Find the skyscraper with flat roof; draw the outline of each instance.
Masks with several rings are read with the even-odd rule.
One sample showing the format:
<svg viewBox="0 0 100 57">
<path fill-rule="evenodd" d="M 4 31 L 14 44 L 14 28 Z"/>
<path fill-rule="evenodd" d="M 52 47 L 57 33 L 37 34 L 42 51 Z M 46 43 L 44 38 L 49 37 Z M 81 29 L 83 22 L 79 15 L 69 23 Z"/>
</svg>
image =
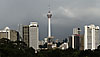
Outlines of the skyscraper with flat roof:
<svg viewBox="0 0 100 57">
<path fill-rule="evenodd" d="M 24 25 L 22 31 L 23 29 L 23 40 L 27 45 L 29 48 L 29 25 Z"/>
<path fill-rule="evenodd" d="M 33 47 L 35 50 L 39 49 L 39 32 L 38 23 L 36 22 L 31 22 L 29 26 L 29 47 Z"/>
<path fill-rule="evenodd" d="M 99 38 L 99 26 L 94 26 L 96 25 L 92 24 L 88 26 L 86 26 L 88 25 L 84 26 L 85 30 L 84 39 L 84 50 L 89 49 L 93 50 L 98 48 L 96 47 L 98 46 L 100 41 Z"/>
<path fill-rule="evenodd" d="M 37 22 L 30 22 L 30 25 L 27 25 L 23 26 L 23 40 L 27 45 L 28 46 L 34 48 L 36 50 L 40 49 L 39 48 L 39 27 Z"/>
</svg>

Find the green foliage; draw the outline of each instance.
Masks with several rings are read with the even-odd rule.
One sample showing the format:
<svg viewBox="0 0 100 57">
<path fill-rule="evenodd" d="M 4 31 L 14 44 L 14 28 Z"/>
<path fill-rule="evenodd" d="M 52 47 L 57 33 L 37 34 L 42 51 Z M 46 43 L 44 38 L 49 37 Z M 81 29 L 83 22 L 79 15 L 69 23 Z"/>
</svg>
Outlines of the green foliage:
<svg viewBox="0 0 100 57">
<path fill-rule="evenodd" d="M 34 53 L 35 55 L 34 51 L 35 52 L 33 48 L 31 48 L 27 47 L 25 43 L 20 41 L 16 41 L 14 42 L 9 40 L 5 38 L 1 39 L 0 40 L 0 57 L 34 57 Z"/>
<path fill-rule="evenodd" d="M 38 53 L 37 57 L 77 57 L 79 53 L 79 51 L 77 50 L 69 49 L 65 50 L 57 49 L 50 49 L 48 50 L 42 50 Z"/>
<path fill-rule="evenodd" d="M 37 57 L 100 57 L 100 49 L 92 50 L 93 51 L 89 50 L 78 50 L 70 48 L 69 49 L 63 50 L 58 49 L 54 49 L 42 50 L 37 54 Z"/>
<path fill-rule="evenodd" d="M 31 48 L 27 47 L 27 46 L 24 42 L 18 41 L 11 41 L 5 38 L 1 39 L 0 40 L 0 57 L 100 57 L 100 48 L 99 48 L 95 50 L 80 50 L 82 51 L 70 48 L 65 50 L 57 49 L 51 49 L 45 50 L 41 50 L 37 53 L 35 54 L 34 52 L 36 51 L 34 49 L 30 47 Z"/>
</svg>

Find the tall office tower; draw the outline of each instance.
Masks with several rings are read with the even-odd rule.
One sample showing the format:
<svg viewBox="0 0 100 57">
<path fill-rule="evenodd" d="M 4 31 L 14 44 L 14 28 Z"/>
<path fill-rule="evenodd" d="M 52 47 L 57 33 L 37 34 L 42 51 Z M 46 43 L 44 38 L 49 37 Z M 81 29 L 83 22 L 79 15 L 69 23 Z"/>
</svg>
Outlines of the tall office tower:
<svg viewBox="0 0 100 57">
<path fill-rule="evenodd" d="M 22 31 L 23 29 L 23 40 L 27 45 L 29 48 L 29 25 L 24 25 Z"/>
<path fill-rule="evenodd" d="M 9 27 L 5 27 L 5 29 L 4 30 L 0 30 L 0 40 L 2 38 L 6 38 L 12 41 L 16 41 L 17 40 L 19 36 L 17 31 L 13 30 L 12 31 Z"/>
<path fill-rule="evenodd" d="M 89 49 L 93 50 L 98 48 L 96 47 L 98 46 L 100 41 L 99 38 L 99 26 L 94 26 L 96 25 L 92 24 L 88 26 L 86 26 L 88 25 L 84 26 L 85 30 L 84 39 L 84 50 Z"/>
<path fill-rule="evenodd" d="M 30 25 L 27 25 L 23 26 L 23 40 L 27 45 L 28 47 L 32 47 L 33 48 L 37 51 L 38 48 L 39 50 L 39 30 L 38 23 L 36 22 L 30 22 Z"/>
<path fill-rule="evenodd" d="M 23 25 L 22 24 L 18 24 L 18 26 L 19 38 L 18 40 L 21 41 L 23 41 Z"/>
<path fill-rule="evenodd" d="M 80 36 L 77 35 L 73 35 L 69 37 L 69 47 L 70 47 L 74 49 L 78 49 L 79 51 L 80 47 Z"/>
<path fill-rule="evenodd" d="M 80 30 L 81 32 L 80 28 L 73 28 L 73 34 L 74 35 L 70 36 L 69 41 L 69 47 L 76 49 L 78 49 L 79 51 L 80 47 Z"/>
<path fill-rule="evenodd" d="M 39 49 L 39 27 L 37 22 L 31 22 L 29 26 L 29 47 L 33 47 L 35 50 Z"/>
<path fill-rule="evenodd" d="M 80 30 L 81 32 L 80 28 L 73 28 L 73 34 L 80 34 Z"/>
</svg>

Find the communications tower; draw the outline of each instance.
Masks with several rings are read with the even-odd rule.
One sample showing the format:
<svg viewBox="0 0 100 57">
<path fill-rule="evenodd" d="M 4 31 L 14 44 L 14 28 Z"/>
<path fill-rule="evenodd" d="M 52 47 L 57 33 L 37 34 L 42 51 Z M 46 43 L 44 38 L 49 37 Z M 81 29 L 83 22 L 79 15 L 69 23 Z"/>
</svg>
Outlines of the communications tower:
<svg viewBox="0 0 100 57">
<path fill-rule="evenodd" d="M 51 48 L 52 48 L 52 41 L 53 39 L 51 38 L 55 38 L 50 34 L 52 34 L 51 29 L 51 20 L 52 14 L 50 10 L 50 3 L 49 6 L 49 10 L 47 15 L 48 21 L 48 46 L 46 47 Z M 49 2 L 50 2 L 50 1 L 49 0 Z"/>
</svg>

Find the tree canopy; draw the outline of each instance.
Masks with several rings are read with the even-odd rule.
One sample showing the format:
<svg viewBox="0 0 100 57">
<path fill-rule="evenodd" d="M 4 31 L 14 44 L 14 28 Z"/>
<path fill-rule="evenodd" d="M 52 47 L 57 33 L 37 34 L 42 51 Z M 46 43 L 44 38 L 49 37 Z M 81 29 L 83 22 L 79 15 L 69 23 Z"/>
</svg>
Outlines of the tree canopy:
<svg viewBox="0 0 100 57">
<path fill-rule="evenodd" d="M 39 53 L 35 53 L 35 51 L 31 46 L 30 48 L 28 47 L 27 46 L 24 42 L 20 41 L 10 41 L 9 39 L 3 38 L 4 39 L 0 39 L 0 57 L 100 57 L 100 50 L 99 46 L 98 49 L 94 50 L 78 50 L 70 48 L 69 48 L 65 50 L 57 49 L 53 49 L 41 50 L 37 52 Z"/>
<path fill-rule="evenodd" d="M 0 57 L 33 57 L 35 53 L 33 52 L 35 52 L 33 48 L 31 48 L 27 47 L 25 43 L 20 41 L 10 41 L 9 39 L 3 38 L 1 39 L 0 40 Z"/>
</svg>

